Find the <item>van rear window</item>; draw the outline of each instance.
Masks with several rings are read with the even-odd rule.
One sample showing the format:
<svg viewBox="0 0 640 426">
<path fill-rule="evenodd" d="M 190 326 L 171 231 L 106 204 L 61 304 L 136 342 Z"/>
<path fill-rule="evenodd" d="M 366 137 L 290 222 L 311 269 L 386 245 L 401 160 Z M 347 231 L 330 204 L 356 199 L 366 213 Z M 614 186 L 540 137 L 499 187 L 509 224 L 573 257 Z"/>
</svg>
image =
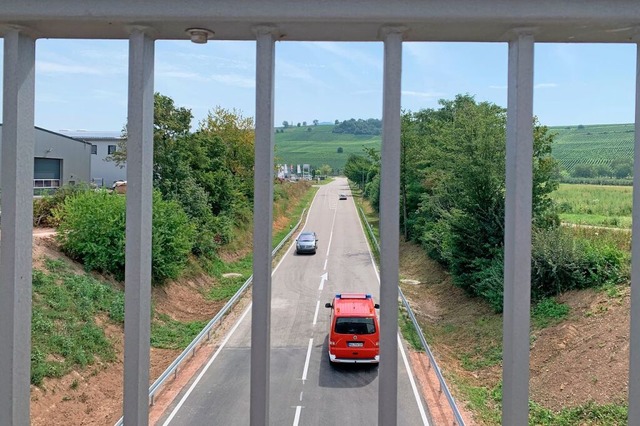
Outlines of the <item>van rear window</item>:
<svg viewBox="0 0 640 426">
<path fill-rule="evenodd" d="M 373 318 L 357 317 L 340 317 L 336 319 L 335 332 L 339 334 L 374 334 L 376 330 Z"/>
</svg>

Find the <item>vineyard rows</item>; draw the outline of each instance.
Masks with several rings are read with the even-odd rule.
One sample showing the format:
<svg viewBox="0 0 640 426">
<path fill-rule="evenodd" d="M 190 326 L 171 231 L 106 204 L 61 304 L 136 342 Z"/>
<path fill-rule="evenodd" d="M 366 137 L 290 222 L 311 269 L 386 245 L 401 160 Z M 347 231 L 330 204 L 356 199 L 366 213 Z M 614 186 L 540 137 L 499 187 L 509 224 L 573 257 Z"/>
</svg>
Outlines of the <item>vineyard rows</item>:
<svg viewBox="0 0 640 426">
<path fill-rule="evenodd" d="M 556 134 L 552 154 L 558 161 L 563 169 L 571 173 L 574 167 L 579 164 L 600 165 L 611 165 L 612 161 L 620 159 L 633 159 L 634 143 L 634 124 L 616 124 L 614 125 L 595 125 L 550 127 L 550 131 Z"/>
</svg>

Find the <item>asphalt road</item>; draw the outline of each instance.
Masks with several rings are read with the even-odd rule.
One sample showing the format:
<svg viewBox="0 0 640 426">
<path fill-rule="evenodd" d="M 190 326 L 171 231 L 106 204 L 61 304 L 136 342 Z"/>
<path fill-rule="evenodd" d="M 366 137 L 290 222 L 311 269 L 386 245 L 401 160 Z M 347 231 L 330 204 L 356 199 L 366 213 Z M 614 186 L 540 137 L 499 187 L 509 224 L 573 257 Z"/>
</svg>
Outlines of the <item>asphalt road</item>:
<svg viewBox="0 0 640 426">
<path fill-rule="evenodd" d="M 292 245 L 274 270 L 272 281 L 270 391 L 270 425 L 377 425 L 378 385 L 378 368 L 374 366 L 331 366 L 328 359 L 327 344 L 329 310 L 324 307 L 325 302 L 330 302 L 336 292 L 369 292 L 378 301 L 379 281 L 346 179 L 339 179 L 320 188 L 311 206 L 304 229 L 318 233 L 318 252 L 314 255 L 296 255 Z M 247 309 L 197 378 L 177 397 L 158 424 L 163 425 L 249 425 L 250 339 L 250 309 Z M 412 383 L 402 349 L 399 354 L 398 425 L 429 425 L 422 399 Z M 349 193 L 348 200 L 338 200 L 338 193 Z"/>
</svg>

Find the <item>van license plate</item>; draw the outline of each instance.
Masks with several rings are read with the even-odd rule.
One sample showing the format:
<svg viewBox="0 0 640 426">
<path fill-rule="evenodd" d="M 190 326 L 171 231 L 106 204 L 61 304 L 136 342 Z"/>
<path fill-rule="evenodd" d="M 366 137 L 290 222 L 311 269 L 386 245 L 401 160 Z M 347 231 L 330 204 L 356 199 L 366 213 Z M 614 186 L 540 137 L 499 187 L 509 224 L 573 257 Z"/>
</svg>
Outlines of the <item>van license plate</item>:
<svg viewBox="0 0 640 426">
<path fill-rule="evenodd" d="M 348 342 L 348 346 L 351 347 L 363 347 L 363 342 Z"/>
</svg>

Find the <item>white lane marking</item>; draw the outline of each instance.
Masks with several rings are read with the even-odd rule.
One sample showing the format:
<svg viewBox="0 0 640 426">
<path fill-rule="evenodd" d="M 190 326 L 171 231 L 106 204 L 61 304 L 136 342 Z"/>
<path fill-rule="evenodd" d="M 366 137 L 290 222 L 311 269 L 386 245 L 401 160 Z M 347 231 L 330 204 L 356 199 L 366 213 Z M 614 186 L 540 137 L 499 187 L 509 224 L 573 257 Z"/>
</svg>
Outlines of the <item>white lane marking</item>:
<svg viewBox="0 0 640 426">
<path fill-rule="evenodd" d="M 398 346 L 408 374 L 410 382 L 420 413 L 422 419 L 425 426 L 430 426 L 429 422 L 424 409 L 421 398 L 419 393 L 407 358 L 405 352 L 401 339 L 400 334 L 397 335 L 398 342 Z"/>
<path fill-rule="evenodd" d="M 400 349 L 405 365 L 408 376 L 413 389 L 417 404 L 422 418 L 425 425 L 430 426 L 426 416 L 424 408 L 423 403 L 417 390 L 414 379 L 408 364 L 408 361 L 405 354 L 403 346 L 400 339 L 400 334 L 398 334 L 398 345 Z M 380 276 L 377 268 L 375 262 L 372 252 L 367 242 L 367 249 L 369 253 L 371 261 L 372 266 L 376 275 L 379 284 L 380 286 Z M 362 233 L 366 241 L 368 241 L 367 237 L 362 220 L 358 217 Z M 355 207 L 355 200 L 354 205 Z"/>
<path fill-rule="evenodd" d="M 185 394 L 170 415 L 163 425 L 163 426 L 167 426 L 171 421 L 186 400 L 204 375 L 213 362 L 217 357 L 245 317 L 250 312 L 252 304 L 249 305 L 240 318 L 233 327 L 223 341 L 220 346 L 209 361 Z"/>
<path fill-rule="evenodd" d="M 300 394 L 300 398 L 299 398 L 301 402 L 303 398 L 303 391 L 301 391 Z"/>
<path fill-rule="evenodd" d="M 327 244 L 327 249 L 326 256 L 328 257 L 330 252 L 330 248 L 332 240 L 333 232 L 336 218 L 337 212 L 337 207 L 334 211 L 334 214 L 331 227 L 331 231 L 328 246 Z"/>
<path fill-rule="evenodd" d="M 318 300 L 316 305 L 314 317 L 313 322 L 314 327 L 317 323 L 318 313 L 319 313 L 320 301 Z"/>
<path fill-rule="evenodd" d="M 296 406 L 296 410 L 294 420 L 293 422 L 293 426 L 298 426 L 299 423 L 302 406 Z"/>
<path fill-rule="evenodd" d="M 324 284 L 324 282 L 328 280 L 328 274 L 326 271 L 321 277 L 321 282 L 318 290 L 323 290 Z"/>
<path fill-rule="evenodd" d="M 313 338 L 311 338 L 309 342 L 308 349 L 305 362 L 304 368 L 302 376 L 302 380 L 303 382 L 306 380 L 309 366 L 313 342 Z"/>
<path fill-rule="evenodd" d="M 329 258 L 325 259 L 324 266 L 323 270 L 326 270 L 327 269 L 327 265 L 328 259 Z"/>
</svg>

